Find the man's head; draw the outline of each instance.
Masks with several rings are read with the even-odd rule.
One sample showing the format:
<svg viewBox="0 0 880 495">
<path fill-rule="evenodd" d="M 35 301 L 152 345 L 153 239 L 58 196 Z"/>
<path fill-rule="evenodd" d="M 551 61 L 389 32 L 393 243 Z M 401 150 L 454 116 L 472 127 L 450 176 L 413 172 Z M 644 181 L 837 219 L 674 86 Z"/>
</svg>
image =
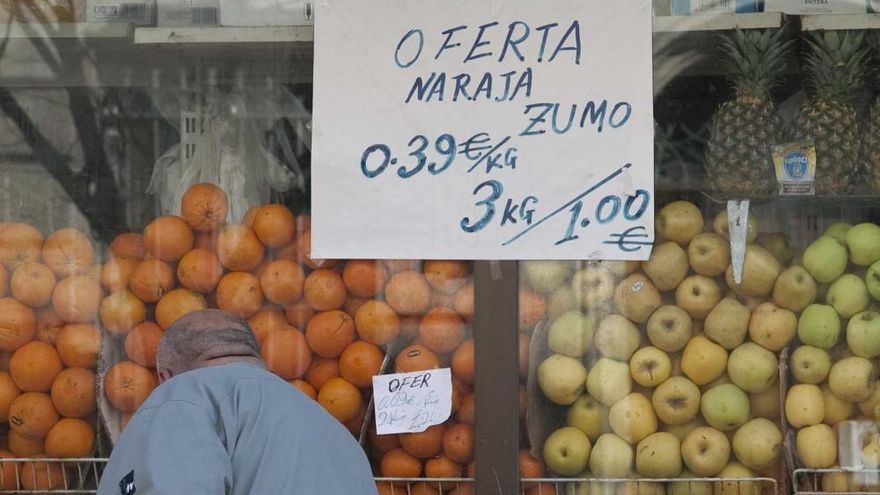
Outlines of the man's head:
<svg viewBox="0 0 880 495">
<path fill-rule="evenodd" d="M 260 359 L 260 347 L 253 332 L 245 320 L 224 311 L 213 309 L 206 309 L 189 313 L 175 321 L 166 331 L 159 345 L 156 356 L 156 364 L 161 382 L 183 372 L 217 363 L 219 361 L 232 361 L 236 360 L 253 361 Z"/>
</svg>

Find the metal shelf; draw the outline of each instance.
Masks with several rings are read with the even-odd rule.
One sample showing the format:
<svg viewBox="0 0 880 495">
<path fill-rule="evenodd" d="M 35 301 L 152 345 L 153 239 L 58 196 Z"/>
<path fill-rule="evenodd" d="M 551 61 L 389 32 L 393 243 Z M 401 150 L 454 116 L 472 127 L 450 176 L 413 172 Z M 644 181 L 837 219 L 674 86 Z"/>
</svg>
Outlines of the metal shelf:
<svg viewBox="0 0 880 495">
<path fill-rule="evenodd" d="M 778 28 L 782 26 L 783 14 L 776 12 L 764 12 L 760 13 L 683 16 L 667 16 L 653 17 L 653 33 L 665 33 L 703 31 L 720 31 L 740 29 L 753 29 Z"/>
<path fill-rule="evenodd" d="M 801 26 L 803 31 L 840 30 L 857 30 L 880 29 L 880 14 L 829 14 L 827 15 L 805 15 L 801 17 Z"/>
<path fill-rule="evenodd" d="M 135 44 L 142 45 L 171 44 L 226 44 L 257 43 L 311 43 L 314 39 L 314 30 L 312 26 L 295 26 L 291 27 L 223 27 L 201 28 L 167 28 L 141 27 L 135 29 L 133 40 Z"/>
</svg>

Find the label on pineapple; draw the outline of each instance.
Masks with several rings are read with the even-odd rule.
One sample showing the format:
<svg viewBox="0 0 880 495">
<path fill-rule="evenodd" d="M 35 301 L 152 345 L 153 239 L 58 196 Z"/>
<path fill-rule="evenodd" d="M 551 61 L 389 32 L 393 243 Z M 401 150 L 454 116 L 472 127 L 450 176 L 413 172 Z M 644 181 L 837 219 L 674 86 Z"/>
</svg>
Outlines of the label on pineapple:
<svg viewBox="0 0 880 495">
<path fill-rule="evenodd" d="M 431 426 L 443 423 L 450 417 L 452 409 L 452 383 L 450 367 L 416 372 L 374 376 L 373 381 L 374 413 L 377 434 L 416 433 L 424 431 Z"/>
<path fill-rule="evenodd" d="M 320 258 L 463 259 L 591 259 L 646 260 L 654 240 L 653 110 L 651 0 L 564 0 L 446 1 L 335 0 L 316 2 L 312 168 L 312 255 Z"/>
<path fill-rule="evenodd" d="M 772 150 L 777 179 L 779 186 L 779 195 L 815 195 L 816 154 L 815 147 L 812 141 L 801 141 L 799 142 L 786 143 L 773 146 Z"/>
</svg>

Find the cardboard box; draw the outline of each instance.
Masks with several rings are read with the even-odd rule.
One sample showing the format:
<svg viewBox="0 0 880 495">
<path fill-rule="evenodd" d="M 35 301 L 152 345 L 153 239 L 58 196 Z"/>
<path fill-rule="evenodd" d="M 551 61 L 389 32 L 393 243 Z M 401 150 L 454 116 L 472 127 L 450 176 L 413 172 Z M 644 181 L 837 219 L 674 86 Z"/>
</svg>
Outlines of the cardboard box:
<svg viewBox="0 0 880 495">
<path fill-rule="evenodd" d="M 157 0 L 157 27 L 195 27 L 220 26 L 220 0 Z"/>
<path fill-rule="evenodd" d="M 117 22 L 126 23 L 130 23 L 138 25 L 154 25 L 155 11 L 155 0 L 87 0 L 86 9 L 86 21 L 91 22 L 104 23 L 108 22 L 112 23 Z"/>
<path fill-rule="evenodd" d="M 877 4 L 877 0 L 833 0 L 765 0 L 765 11 L 770 12 L 780 12 L 788 14 L 863 14 L 868 12 L 868 6 L 872 3 Z"/>
<path fill-rule="evenodd" d="M 220 22 L 222 26 L 287 26 L 314 25 L 314 2 L 310 0 L 220 0 Z"/>
<path fill-rule="evenodd" d="M 6 22 L 13 20 L 24 23 L 62 23 L 77 22 L 84 19 L 85 11 L 85 0 L 0 0 L 0 22 Z"/>
</svg>

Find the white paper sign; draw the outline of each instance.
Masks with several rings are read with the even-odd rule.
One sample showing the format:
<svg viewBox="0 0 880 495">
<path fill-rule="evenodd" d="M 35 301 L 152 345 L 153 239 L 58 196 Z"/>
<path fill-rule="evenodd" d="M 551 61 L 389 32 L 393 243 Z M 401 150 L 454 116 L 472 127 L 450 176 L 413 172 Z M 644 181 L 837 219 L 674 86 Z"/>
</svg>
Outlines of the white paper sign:
<svg viewBox="0 0 880 495">
<path fill-rule="evenodd" d="M 653 239 L 653 126 L 651 0 L 494 0 L 335 0 L 316 3 L 312 177 L 312 255 L 321 258 L 567 259 L 647 259 Z"/>
<path fill-rule="evenodd" d="M 452 387 L 451 372 L 449 368 L 415 372 L 374 376 L 372 379 L 373 383 L 374 411 L 377 434 L 415 433 L 425 431 L 428 427 L 443 423 L 450 417 L 452 409 Z"/>
</svg>

